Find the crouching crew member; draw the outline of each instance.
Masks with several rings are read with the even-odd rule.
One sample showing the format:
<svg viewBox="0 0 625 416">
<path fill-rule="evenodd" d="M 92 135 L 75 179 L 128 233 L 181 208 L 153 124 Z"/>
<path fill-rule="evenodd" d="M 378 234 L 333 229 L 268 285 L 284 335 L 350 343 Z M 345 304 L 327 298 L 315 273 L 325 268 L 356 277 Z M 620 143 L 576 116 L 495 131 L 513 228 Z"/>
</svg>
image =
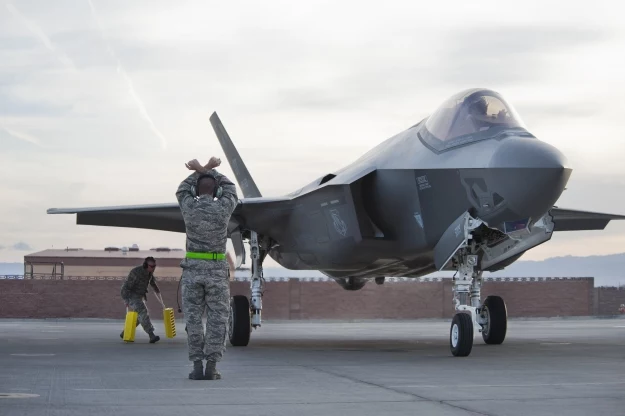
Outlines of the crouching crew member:
<svg viewBox="0 0 625 416">
<path fill-rule="evenodd" d="M 121 290 L 121 296 L 127 308 L 138 312 L 138 318 L 137 327 L 139 323 L 150 338 L 150 343 L 155 343 L 159 341 L 160 337 L 154 334 L 154 328 L 150 320 L 146 303 L 149 283 L 157 294 L 161 294 L 153 274 L 156 267 L 156 260 L 152 257 L 148 257 L 144 260 L 143 264 L 132 269 L 122 285 Z M 119 337 L 123 338 L 124 332 L 123 330 Z"/>
</svg>

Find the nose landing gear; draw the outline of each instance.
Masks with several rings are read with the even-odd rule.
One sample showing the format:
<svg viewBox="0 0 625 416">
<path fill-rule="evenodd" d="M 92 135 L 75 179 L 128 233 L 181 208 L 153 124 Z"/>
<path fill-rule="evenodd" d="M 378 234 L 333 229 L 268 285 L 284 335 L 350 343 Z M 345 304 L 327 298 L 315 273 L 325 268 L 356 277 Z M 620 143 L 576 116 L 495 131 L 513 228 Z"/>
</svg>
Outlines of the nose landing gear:
<svg viewBox="0 0 625 416">
<path fill-rule="evenodd" d="M 482 271 L 478 267 L 478 256 L 474 254 L 469 254 L 471 246 L 461 250 L 455 256 L 459 276 L 453 280 L 453 300 L 456 313 L 452 321 L 450 332 L 450 350 L 454 356 L 463 357 L 468 356 L 472 350 L 475 332 L 481 332 L 485 344 L 497 345 L 503 343 L 507 330 L 507 308 L 502 298 L 498 296 L 488 296 L 485 301 L 481 302 Z"/>
<path fill-rule="evenodd" d="M 250 237 L 250 246 L 252 265 L 251 269 L 252 273 L 250 284 L 250 289 L 251 293 L 250 300 L 245 296 L 237 295 L 231 298 L 229 326 L 229 341 L 232 346 L 247 346 L 250 339 L 252 328 L 257 328 L 261 326 L 261 319 L 263 288 L 264 281 L 263 274 L 262 263 L 266 255 L 266 250 L 261 247 L 257 233 L 252 231 Z"/>
</svg>

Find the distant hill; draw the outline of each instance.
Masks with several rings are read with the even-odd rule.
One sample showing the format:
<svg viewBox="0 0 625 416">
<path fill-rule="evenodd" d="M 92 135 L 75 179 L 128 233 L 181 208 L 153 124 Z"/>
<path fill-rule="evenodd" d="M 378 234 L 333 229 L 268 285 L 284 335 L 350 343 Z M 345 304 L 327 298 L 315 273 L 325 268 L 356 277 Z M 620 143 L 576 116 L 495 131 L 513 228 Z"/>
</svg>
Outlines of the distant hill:
<svg viewBox="0 0 625 416">
<path fill-rule="evenodd" d="M 625 253 L 611 255 L 582 257 L 574 256 L 553 257 L 542 261 L 524 261 L 520 260 L 503 270 L 493 273 L 485 273 L 486 277 L 595 277 L 595 286 L 625 286 Z M 314 277 L 323 276 L 320 272 L 312 271 L 292 271 L 281 268 L 265 268 L 264 273 L 265 277 Z M 454 273 L 433 273 L 431 276 L 451 277 Z"/>
<path fill-rule="evenodd" d="M 540 261 L 517 261 L 504 270 L 493 273 L 487 273 L 486 277 L 595 277 L 595 286 L 625 286 L 625 253 L 600 256 L 588 256 L 584 257 L 572 256 L 555 257 Z M 316 271 L 293 271 L 278 267 L 266 267 L 264 271 L 264 277 L 294 277 L 298 278 L 315 277 L 323 277 L 324 275 Z M 23 263 L 0 263 L 0 275 L 23 273 Z M 236 271 L 237 277 L 249 274 L 249 269 Z M 454 273 L 434 273 L 430 276 L 440 276 L 449 277 Z"/>
<path fill-rule="evenodd" d="M 553 257 L 542 261 L 517 261 L 507 268 L 488 275 L 506 277 L 595 277 L 595 286 L 625 286 L 625 253 L 620 253 L 611 255 L 578 257 L 574 256 Z"/>
</svg>

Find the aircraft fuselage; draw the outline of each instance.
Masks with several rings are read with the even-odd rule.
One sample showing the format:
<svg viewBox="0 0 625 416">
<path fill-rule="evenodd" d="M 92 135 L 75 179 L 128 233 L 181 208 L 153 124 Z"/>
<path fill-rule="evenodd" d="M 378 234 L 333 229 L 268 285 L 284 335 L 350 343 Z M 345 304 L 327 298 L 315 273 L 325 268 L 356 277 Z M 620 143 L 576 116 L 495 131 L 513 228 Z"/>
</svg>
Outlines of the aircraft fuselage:
<svg viewBox="0 0 625 416">
<path fill-rule="evenodd" d="M 253 228 L 279 242 L 269 253 L 280 265 L 290 269 L 317 269 L 332 277 L 421 276 L 435 271 L 433 249 L 449 225 L 464 212 L 469 211 L 473 216 L 482 220 L 501 235 L 518 224 L 529 227 L 552 207 L 563 191 L 571 172 L 565 157 L 555 148 L 525 133 L 521 135 L 509 132 L 441 151 L 432 148 L 422 139 L 420 123 L 383 143 L 320 185 L 316 182 L 295 193 L 292 203 L 284 210 L 282 226 L 264 230 L 262 218 Z"/>
</svg>

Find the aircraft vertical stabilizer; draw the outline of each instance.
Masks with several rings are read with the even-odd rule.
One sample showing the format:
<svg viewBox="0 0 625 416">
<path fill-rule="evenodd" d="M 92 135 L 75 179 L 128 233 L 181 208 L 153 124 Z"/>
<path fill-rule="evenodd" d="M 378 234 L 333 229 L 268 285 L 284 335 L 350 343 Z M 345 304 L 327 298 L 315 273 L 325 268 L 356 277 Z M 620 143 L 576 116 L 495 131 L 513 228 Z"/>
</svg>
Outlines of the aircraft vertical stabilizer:
<svg viewBox="0 0 625 416">
<path fill-rule="evenodd" d="M 215 112 L 210 116 L 210 121 L 222 148 L 228 160 L 232 170 L 241 189 L 245 198 L 257 198 L 262 196 L 257 186 L 251 176 L 246 166 L 242 160 L 237 150 L 225 129 L 216 112 Z"/>
</svg>

